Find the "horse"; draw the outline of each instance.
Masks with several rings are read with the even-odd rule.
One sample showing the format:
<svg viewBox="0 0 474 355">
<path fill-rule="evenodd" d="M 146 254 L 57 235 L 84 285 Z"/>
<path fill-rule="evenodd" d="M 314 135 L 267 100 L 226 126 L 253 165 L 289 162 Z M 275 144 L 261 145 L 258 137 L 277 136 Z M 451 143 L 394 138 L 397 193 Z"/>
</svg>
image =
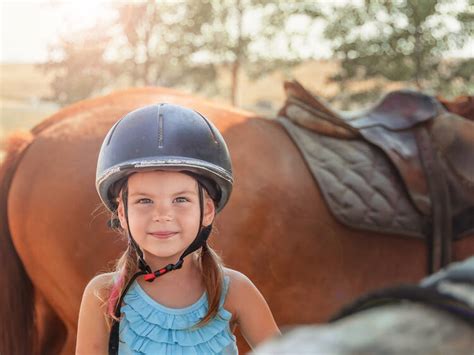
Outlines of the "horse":
<svg viewBox="0 0 474 355">
<path fill-rule="evenodd" d="M 106 225 L 110 217 L 102 208 L 94 186 L 97 155 L 105 133 L 124 114 L 144 105 L 160 102 L 179 104 L 195 109 L 211 119 L 222 133 L 231 151 L 235 181 L 234 191 L 228 206 L 217 218 L 211 244 L 222 256 L 226 264 L 241 271 L 250 277 L 264 295 L 279 325 L 323 322 L 341 305 L 368 291 L 395 283 L 414 282 L 426 274 L 427 255 L 424 240 L 348 228 L 337 221 L 327 208 L 322 195 L 299 151 L 282 126 L 277 121 L 167 88 L 140 88 L 119 91 L 106 96 L 82 101 L 65 108 L 43 121 L 26 134 L 12 137 L 0 173 L 0 210 L 1 214 L 0 257 L 3 273 L 0 282 L 0 354 L 69 354 L 74 352 L 78 313 L 83 290 L 88 281 L 99 272 L 107 270 L 124 249 L 126 242 L 115 235 Z M 453 243 L 452 260 L 461 260 L 474 252 L 474 238 L 467 237 Z M 239 343 L 240 351 L 246 351 L 246 347 Z"/>
</svg>

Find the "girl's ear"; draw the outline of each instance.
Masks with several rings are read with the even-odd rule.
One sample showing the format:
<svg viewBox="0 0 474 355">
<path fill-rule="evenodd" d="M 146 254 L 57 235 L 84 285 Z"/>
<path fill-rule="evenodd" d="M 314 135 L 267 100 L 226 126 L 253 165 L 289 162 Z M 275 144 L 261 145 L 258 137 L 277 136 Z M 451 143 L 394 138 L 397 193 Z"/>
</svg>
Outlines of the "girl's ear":
<svg viewBox="0 0 474 355">
<path fill-rule="evenodd" d="M 215 205 L 213 200 L 206 194 L 204 200 L 203 226 L 208 226 L 214 221 L 215 213 Z"/>
<path fill-rule="evenodd" d="M 126 218 L 125 217 L 124 206 L 121 198 L 118 198 L 118 206 L 117 213 L 122 229 L 126 230 L 127 228 Z"/>
</svg>

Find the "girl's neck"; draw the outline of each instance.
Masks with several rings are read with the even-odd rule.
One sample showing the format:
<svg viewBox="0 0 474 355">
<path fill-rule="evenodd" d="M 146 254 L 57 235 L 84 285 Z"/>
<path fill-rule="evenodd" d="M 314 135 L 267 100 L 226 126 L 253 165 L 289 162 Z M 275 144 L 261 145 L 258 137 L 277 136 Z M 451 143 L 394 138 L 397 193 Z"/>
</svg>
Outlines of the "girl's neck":
<svg viewBox="0 0 474 355">
<path fill-rule="evenodd" d="M 164 306 L 174 308 L 180 308 L 185 307 L 194 303 L 200 298 L 205 290 L 204 282 L 196 255 L 192 254 L 185 258 L 182 268 L 167 273 L 159 277 L 151 283 L 146 281 L 142 276 L 137 281 L 143 290 L 155 301 Z M 151 262 L 150 267 L 155 266 Z M 160 263 L 160 267 L 164 267 Z"/>
<path fill-rule="evenodd" d="M 200 267 L 195 252 L 185 257 L 181 268 L 167 273 L 159 277 L 170 281 L 173 280 L 194 278 L 198 275 L 200 275 Z M 169 264 L 175 264 L 178 260 L 173 259 L 169 259 L 156 258 L 152 256 L 146 256 L 145 259 L 148 264 L 153 271 L 157 270 L 164 267 Z"/>
</svg>

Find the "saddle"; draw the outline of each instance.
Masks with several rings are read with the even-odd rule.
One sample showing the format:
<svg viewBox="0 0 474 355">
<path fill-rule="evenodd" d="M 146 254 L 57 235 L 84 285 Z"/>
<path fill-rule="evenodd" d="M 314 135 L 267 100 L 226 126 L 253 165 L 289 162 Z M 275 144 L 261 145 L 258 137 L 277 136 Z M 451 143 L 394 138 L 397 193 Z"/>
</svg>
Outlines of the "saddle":
<svg viewBox="0 0 474 355">
<path fill-rule="evenodd" d="M 361 139 L 383 151 L 397 171 L 410 198 L 417 210 L 431 222 L 431 230 L 427 231 L 430 248 L 430 272 L 434 271 L 450 262 L 452 231 L 452 215 L 448 183 L 447 179 L 451 172 L 445 172 L 446 165 L 441 163 L 437 149 L 430 133 L 430 129 L 436 117 L 441 117 L 446 111 L 435 98 L 413 91 L 397 91 L 390 93 L 371 109 L 357 112 L 339 112 L 332 109 L 320 99 L 315 97 L 296 81 L 284 83 L 287 99 L 285 104 L 278 114 L 289 119 L 298 125 L 322 135 L 342 139 Z M 451 152 L 451 161 L 457 162 L 458 170 L 469 178 L 474 180 L 472 168 L 468 168 L 466 164 L 470 163 L 474 151 L 473 140 L 469 137 L 455 144 L 446 144 L 452 146 L 459 145 L 467 150 L 458 147 L 455 153 Z M 450 122 L 445 116 L 443 128 L 449 130 Z M 458 189 L 462 194 L 462 187 Z"/>
</svg>

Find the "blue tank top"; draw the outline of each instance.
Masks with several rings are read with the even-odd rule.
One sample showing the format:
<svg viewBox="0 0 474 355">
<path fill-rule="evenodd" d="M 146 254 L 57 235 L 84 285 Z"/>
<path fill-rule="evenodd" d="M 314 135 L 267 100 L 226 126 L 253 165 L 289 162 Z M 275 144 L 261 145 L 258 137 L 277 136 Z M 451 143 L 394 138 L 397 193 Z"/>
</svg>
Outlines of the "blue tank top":
<svg viewBox="0 0 474 355">
<path fill-rule="evenodd" d="M 229 323 L 233 314 L 224 309 L 223 304 L 227 293 L 230 277 L 226 276 L 219 306 L 219 311 L 215 318 L 200 328 L 192 328 L 207 314 L 208 306 L 206 293 L 203 294 L 197 302 L 184 308 L 169 308 L 158 303 L 147 294 L 135 280 L 124 298 L 124 304 L 121 309 L 123 316 L 120 322 L 120 330 L 119 355 L 142 354 L 185 355 L 217 354 L 228 355 L 238 354 L 235 337 L 231 332 Z"/>
</svg>

